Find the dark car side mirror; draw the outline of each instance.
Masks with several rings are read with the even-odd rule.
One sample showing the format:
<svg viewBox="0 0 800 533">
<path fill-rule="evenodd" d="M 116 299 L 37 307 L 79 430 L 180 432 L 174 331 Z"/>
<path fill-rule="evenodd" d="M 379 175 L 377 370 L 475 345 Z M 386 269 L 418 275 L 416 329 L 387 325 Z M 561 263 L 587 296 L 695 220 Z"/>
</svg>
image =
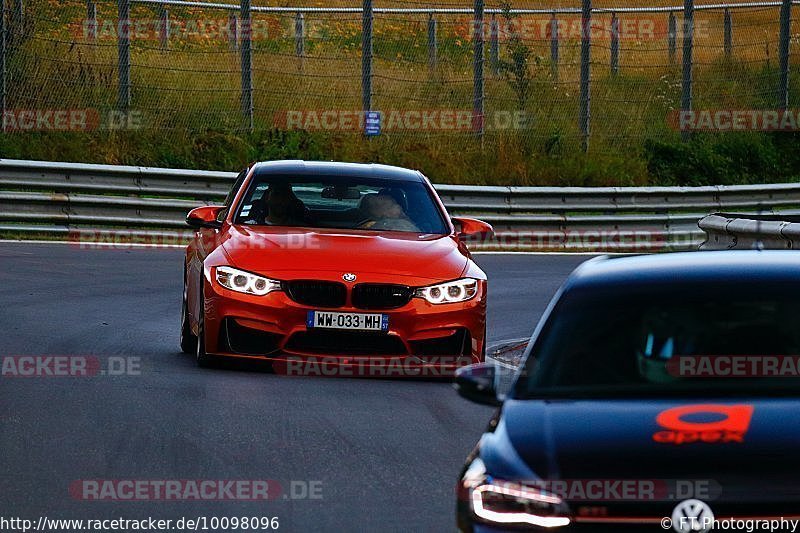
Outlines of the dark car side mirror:
<svg viewBox="0 0 800 533">
<path fill-rule="evenodd" d="M 466 399 L 479 404 L 495 406 L 503 404 L 499 397 L 496 384 L 497 372 L 496 366 L 492 363 L 479 363 L 458 369 L 455 374 L 454 386 L 459 395 Z"/>
<path fill-rule="evenodd" d="M 483 221 L 477 219 L 464 217 L 454 217 L 452 220 L 457 229 L 458 235 L 460 239 L 473 238 L 479 238 L 483 240 L 491 239 L 494 235 L 493 227 L 489 224 Z"/>
<path fill-rule="evenodd" d="M 222 227 L 222 223 L 217 220 L 219 213 L 226 207 L 222 206 L 205 206 L 194 209 L 190 211 L 186 219 L 186 223 L 190 226 L 196 229 L 206 228 L 211 229 L 218 229 Z"/>
</svg>

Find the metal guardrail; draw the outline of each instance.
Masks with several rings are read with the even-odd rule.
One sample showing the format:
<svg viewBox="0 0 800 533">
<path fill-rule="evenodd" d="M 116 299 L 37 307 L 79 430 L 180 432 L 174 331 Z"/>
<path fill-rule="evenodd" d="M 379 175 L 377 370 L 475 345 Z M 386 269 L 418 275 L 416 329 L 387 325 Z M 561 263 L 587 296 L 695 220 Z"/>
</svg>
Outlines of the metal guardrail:
<svg viewBox="0 0 800 533">
<path fill-rule="evenodd" d="M 717 213 L 703 218 L 699 223 L 699 227 L 706 233 L 706 239 L 701 246 L 701 250 L 756 249 L 754 248 L 795 250 L 800 250 L 800 215 L 795 214 L 771 215 L 736 214 Z"/>
<path fill-rule="evenodd" d="M 496 237 L 488 241 L 471 243 L 476 249 L 608 251 L 643 251 L 696 248 L 704 239 L 697 222 L 710 212 L 734 210 L 759 213 L 777 213 L 800 209 L 800 183 L 759 186 L 587 188 L 521 187 L 442 185 L 435 186 L 452 215 L 477 216 L 495 225 Z M 11 160 L 0 160 L 0 231 L 8 235 L 39 235 L 62 236 L 81 231 L 106 231 L 127 234 L 132 230 L 152 237 L 176 235 L 184 239 L 192 234 L 184 222 L 186 213 L 193 207 L 222 201 L 234 180 L 236 173 L 154 168 Z"/>
</svg>

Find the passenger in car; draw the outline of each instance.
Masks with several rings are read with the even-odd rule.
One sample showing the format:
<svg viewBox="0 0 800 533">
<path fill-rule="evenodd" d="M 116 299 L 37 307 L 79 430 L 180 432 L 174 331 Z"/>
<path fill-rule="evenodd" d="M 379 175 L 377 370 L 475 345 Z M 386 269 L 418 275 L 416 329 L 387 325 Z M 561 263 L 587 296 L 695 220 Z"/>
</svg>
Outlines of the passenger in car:
<svg viewBox="0 0 800 533">
<path fill-rule="evenodd" d="M 301 225 L 305 223 L 307 219 L 307 210 L 304 203 L 295 195 L 290 184 L 286 183 L 272 183 L 263 198 L 265 216 L 264 223 L 279 226 L 292 226 Z"/>
<path fill-rule="evenodd" d="M 381 193 L 368 195 L 363 198 L 361 202 L 360 207 L 368 217 L 368 221 L 359 226 L 363 229 L 371 229 L 382 230 L 419 232 L 419 228 L 414 224 L 406 214 L 403 209 L 393 197 L 388 194 Z"/>
</svg>

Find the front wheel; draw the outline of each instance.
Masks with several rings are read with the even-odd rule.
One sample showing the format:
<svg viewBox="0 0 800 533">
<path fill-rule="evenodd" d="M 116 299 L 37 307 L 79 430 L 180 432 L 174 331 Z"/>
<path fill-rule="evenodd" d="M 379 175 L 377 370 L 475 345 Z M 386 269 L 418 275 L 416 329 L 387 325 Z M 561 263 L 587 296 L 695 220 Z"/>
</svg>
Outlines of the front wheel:
<svg viewBox="0 0 800 533">
<path fill-rule="evenodd" d="M 200 301 L 200 311 L 198 319 L 198 332 L 196 346 L 196 359 L 198 367 L 204 368 L 208 368 L 213 366 L 214 357 L 206 353 L 205 346 L 205 338 L 204 317 L 205 313 L 204 308 L 204 296 L 201 288 Z"/>
<path fill-rule="evenodd" d="M 198 337 L 192 333 L 189 320 L 186 283 L 184 280 L 184 288 L 182 302 L 181 329 L 180 340 L 180 345 L 181 351 L 185 354 L 189 354 L 196 353 L 197 347 Z"/>
</svg>

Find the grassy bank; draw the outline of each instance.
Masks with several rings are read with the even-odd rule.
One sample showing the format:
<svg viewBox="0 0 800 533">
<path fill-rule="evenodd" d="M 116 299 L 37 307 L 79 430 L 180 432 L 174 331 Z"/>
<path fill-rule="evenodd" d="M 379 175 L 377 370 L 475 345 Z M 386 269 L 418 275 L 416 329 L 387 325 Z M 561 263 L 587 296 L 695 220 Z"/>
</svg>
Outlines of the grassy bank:
<svg viewBox="0 0 800 533">
<path fill-rule="evenodd" d="M 248 134 L 213 132 L 191 134 L 151 132 L 75 134 L 34 133 L 23 135 L 10 135 L 0 138 L 0 154 L 7 158 L 237 171 L 253 161 L 289 158 L 382 162 L 421 169 L 437 183 L 578 186 L 696 185 L 764 183 L 800 180 L 800 134 L 758 134 L 697 135 L 691 142 L 648 140 L 638 152 L 624 155 L 590 154 L 552 155 L 540 150 L 524 154 L 513 140 L 490 143 L 481 151 L 471 139 L 461 140 L 462 146 L 451 145 L 446 156 L 436 144 L 387 137 L 364 143 L 348 137 L 336 138 L 321 134 L 272 130 Z"/>
<path fill-rule="evenodd" d="M 549 39 L 537 33 L 540 19 L 502 21 L 535 29 L 515 43 L 505 38 L 501 45 L 502 72 L 492 73 L 487 64 L 486 116 L 523 112 L 527 118 L 523 127 L 491 130 L 480 143 L 470 132 L 397 129 L 370 140 L 349 131 L 288 130 L 279 118 L 292 110 L 346 112 L 361 109 L 360 15 L 307 15 L 306 58 L 297 59 L 291 34 L 295 15 L 258 15 L 254 59 L 254 133 L 243 131 L 240 104 L 240 57 L 216 31 L 178 31 L 188 21 L 218 21 L 228 15 L 216 10 L 171 8 L 175 32 L 166 50 L 148 28 L 132 40 L 132 108 L 142 119 L 136 131 L 44 132 L 13 133 L 0 137 L 0 157 L 226 170 L 238 170 L 251 161 L 282 158 L 325 159 L 381 162 L 419 168 L 439 183 L 577 186 L 686 185 L 777 182 L 800 180 L 797 133 L 700 133 L 684 144 L 667 119 L 681 105 L 680 38 L 677 57 L 670 58 L 665 41 L 666 13 L 636 17 L 654 27 L 656 31 L 620 40 L 620 72 L 611 74 L 609 42 L 601 36 L 594 42 L 592 52 L 592 133 L 589 154 L 582 153 L 578 117 L 579 40 L 569 34 L 562 39 L 556 76 L 550 63 Z M 29 0 L 31 31 L 28 40 L 14 44 L 9 62 L 8 106 L 13 109 L 94 109 L 103 118 L 117 106 L 117 42 L 114 26 L 116 2 L 99 1 L 99 38 L 91 43 L 82 30 L 86 4 L 81 0 Z M 472 52 L 468 16 L 438 16 L 439 61 L 434 71 L 428 67 L 427 16 L 381 15 L 375 21 L 374 107 L 381 110 L 424 111 L 470 110 L 472 105 Z M 734 10 L 733 56 L 725 57 L 722 50 L 722 11 L 698 11 L 696 23 L 694 105 L 696 109 L 771 109 L 776 105 L 778 9 Z M 131 16 L 136 21 L 154 20 L 157 12 L 152 7 L 134 6 Z M 798 105 L 800 84 L 794 75 L 791 91 L 792 105 Z M 543 7 L 532 1 L 519 2 L 514 7 Z M 597 15 L 598 25 L 608 24 L 609 14 Z M 629 0 L 607 1 L 599 5 L 625 5 Z M 792 68 L 798 61 L 796 33 Z M 338 0 L 325 5 L 351 5 L 355 3 Z M 564 15 L 568 27 L 578 19 Z M 257 5 L 277 5 L 265 0 Z"/>
</svg>

